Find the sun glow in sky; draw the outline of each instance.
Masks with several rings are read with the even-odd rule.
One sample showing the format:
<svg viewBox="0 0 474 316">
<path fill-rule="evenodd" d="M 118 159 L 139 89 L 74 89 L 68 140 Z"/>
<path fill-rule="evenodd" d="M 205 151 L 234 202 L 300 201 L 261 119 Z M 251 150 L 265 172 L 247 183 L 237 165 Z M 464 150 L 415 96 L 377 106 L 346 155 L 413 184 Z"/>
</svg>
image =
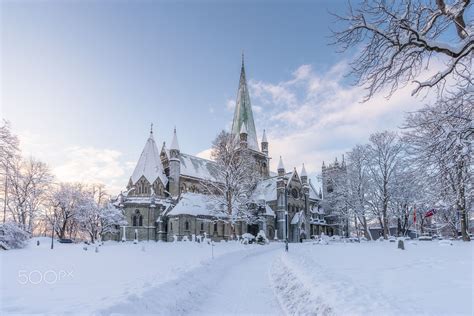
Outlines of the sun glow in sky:
<svg viewBox="0 0 474 316">
<path fill-rule="evenodd" d="M 20 136 L 23 151 L 48 163 L 61 181 L 96 181 L 105 183 L 114 193 L 124 188 L 145 143 L 152 121 L 158 144 L 171 141 L 173 126 L 177 128 L 180 145 L 183 152 L 205 156 L 216 134 L 231 124 L 239 77 L 241 51 L 245 50 L 245 61 L 258 137 L 266 128 L 272 158 L 282 155 L 287 169 L 298 168 L 304 163 L 314 182 L 323 160 L 332 161 L 358 143 L 366 142 L 370 133 L 381 129 L 394 129 L 401 124 L 404 112 L 418 107 L 427 100 L 411 98 L 409 87 L 398 92 L 389 100 L 382 94 L 362 104 L 363 89 L 349 85 L 347 77 L 349 54 L 337 54 L 335 47 L 329 45 L 330 28 L 337 28 L 329 12 L 344 13 L 346 1 L 179 1 L 108 1 L 104 2 L 82 1 L 4 1 L 0 3 L 1 25 L 1 116 L 11 122 L 14 132 Z M 272 159 L 273 170 L 278 159 Z"/>
</svg>

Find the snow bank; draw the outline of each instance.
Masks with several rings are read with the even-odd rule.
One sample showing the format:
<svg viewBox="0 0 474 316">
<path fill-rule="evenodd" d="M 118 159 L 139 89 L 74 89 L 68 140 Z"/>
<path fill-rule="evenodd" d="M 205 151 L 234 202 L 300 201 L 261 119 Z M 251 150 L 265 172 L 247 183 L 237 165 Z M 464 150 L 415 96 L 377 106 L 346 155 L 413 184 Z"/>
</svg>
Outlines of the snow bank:
<svg viewBox="0 0 474 316">
<path fill-rule="evenodd" d="M 417 245 L 408 245 L 405 251 L 398 250 L 395 243 L 373 243 L 355 244 L 332 243 L 328 246 L 313 244 L 290 245 L 289 254 L 284 254 L 273 264 L 271 273 L 276 295 L 289 314 L 356 315 L 472 315 L 473 292 L 472 287 L 473 243 L 454 242 L 453 246 L 444 247 L 434 242 L 428 242 Z"/>
</svg>

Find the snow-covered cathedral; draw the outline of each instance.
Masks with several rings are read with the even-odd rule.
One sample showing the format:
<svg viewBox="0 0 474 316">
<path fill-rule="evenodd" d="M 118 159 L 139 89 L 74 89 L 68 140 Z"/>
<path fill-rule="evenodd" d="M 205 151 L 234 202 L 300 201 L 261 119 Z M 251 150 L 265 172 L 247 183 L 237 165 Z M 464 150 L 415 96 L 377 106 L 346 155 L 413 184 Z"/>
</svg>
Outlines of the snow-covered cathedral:
<svg viewBox="0 0 474 316">
<path fill-rule="evenodd" d="M 180 149 L 176 128 L 173 133 L 172 140 L 168 148 L 164 142 L 159 151 L 152 129 L 140 157 L 127 185 L 127 189 L 117 197 L 116 205 L 124 211 L 128 225 L 120 227 L 120 232 L 111 238 L 118 240 L 145 240 L 168 241 L 187 238 L 191 240 L 194 236 L 206 236 L 216 240 L 230 240 L 247 233 L 255 235 L 262 229 L 270 240 L 283 240 L 288 226 L 289 241 L 294 242 L 324 233 L 330 235 L 334 232 L 321 205 L 321 191 L 319 195 L 309 179 L 303 164 L 299 172 L 296 168 L 286 169 L 280 156 L 277 172 L 270 172 L 269 144 L 264 130 L 259 146 L 246 78 L 244 63 L 242 58 L 241 73 L 231 133 L 240 139 L 241 145 L 251 152 L 256 169 L 260 174 L 260 179 L 252 197 L 258 208 L 258 223 L 239 222 L 235 225 L 233 233 L 227 219 L 216 215 L 215 206 L 205 194 L 202 186 L 203 180 L 216 180 L 216 164 L 212 161 L 187 154 Z"/>
</svg>

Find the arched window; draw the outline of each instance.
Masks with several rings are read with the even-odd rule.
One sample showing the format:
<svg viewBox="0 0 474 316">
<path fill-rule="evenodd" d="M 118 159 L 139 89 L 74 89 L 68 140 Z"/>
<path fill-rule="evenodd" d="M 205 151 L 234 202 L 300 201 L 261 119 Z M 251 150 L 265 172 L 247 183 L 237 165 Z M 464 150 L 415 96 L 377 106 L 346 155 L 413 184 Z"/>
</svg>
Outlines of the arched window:
<svg viewBox="0 0 474 316">
<path fill-rule="evenodd" d="M 328 193 L 332 193 L 334 189 L 333 188 L 333 182 L 332 180 L 328 180 L 327 183 L 327 191 Z"/>
<path fill-rule="evenodd" d="M 204 230 L 204 224 L 202 221 L 201 223 L 200 227 L 201 225 L 201 230 Z"/>
<path fill-rule="evenodd" d="M 214 225 L 214 232 L 218 233 L 217 232 L 217 222 L 215 222 Z"/>
<path fill-rule="evenodd" d="M 187 220 L 185 223 L 185 230 L 189 230 L 189 223 Z"/>
<path fill-rule="evenodd" d="M 143 219 L 142 215 L 141 215 L 139 210 L 137 209 L 132 217 L 132 222 L 133 226 L 142 226 L 143 224 Z"/>
<path fill-rule="evenodd" d="M 172 233 L 173 227 L 172 222 L 170 222 L 170 230 Z"/>
</svg>

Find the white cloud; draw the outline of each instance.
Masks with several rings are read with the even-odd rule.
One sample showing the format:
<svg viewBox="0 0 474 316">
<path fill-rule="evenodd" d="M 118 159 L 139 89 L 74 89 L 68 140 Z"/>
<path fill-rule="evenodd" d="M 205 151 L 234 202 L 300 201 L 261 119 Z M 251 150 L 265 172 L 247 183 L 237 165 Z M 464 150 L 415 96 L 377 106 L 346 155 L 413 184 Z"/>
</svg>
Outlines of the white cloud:
<svg viewBox="0 0 474 316">
<path fill-rule="evenodd" d="M 251 80 L 249 84 L 253 104 L 261 105 L 261 110 L 255 111 L 256 125 L 260 131 L 265 128 L 269 139 L 270 153 L 274 158 L 271 163 L 272 170 L 276 169 L 278 161 L 276 157 L 283 156 L 285 167 L 289 170 L 296 166 L 299 171 L 303 162 L 312 176 L 320 171 L 322 161 L 333 161 L 336 156 L 341 156 L 356 144 L 366 142 L 370 134 L 377 131 L 388 129 L 395 129 L 402 123 L 405 112 L 415 110 L 427 101 L 411 97 L 412 86 L 402 88 L 389 99 L 385 98 L 386 92 L 378 94 L 365 103 L 360 103 L 366 91 L 361 87 L 349 86 L 344 83 L 344 75 L 348 70 L 347 63 L 342 62 L 335 65 L 324 73 L 316 73 L 311 65 L 303 65 L 296 69 L 287 81 L 273 83 Z"/>
<path fill-rule="evenodd" d="M 228 99 L 226 102 L 226 106 L 227 110 L 233 112 L 234 110 L 236 101 L 231 99 Z"/>
<path fill-rule="evenodd" d="M 127 183 L 127 179 L 134 167 L 136 162 L 131 162 L 123 161 L 123 156 L 121 152 L 110 149 L 100 149 L 92 147 L 87 147 L 73 146 L 62 149 L 56 144 L 46 142 L 37 135 L 25 131 L 19 134 L 20 144 L 23 155 L 28 156 L 32 156 L 48 164 L 57 181 L 64 182 L 72 182 L 101 183 L 105 184 L 110 193 L 115 194 L 121 191 Z"/>
</svg>

